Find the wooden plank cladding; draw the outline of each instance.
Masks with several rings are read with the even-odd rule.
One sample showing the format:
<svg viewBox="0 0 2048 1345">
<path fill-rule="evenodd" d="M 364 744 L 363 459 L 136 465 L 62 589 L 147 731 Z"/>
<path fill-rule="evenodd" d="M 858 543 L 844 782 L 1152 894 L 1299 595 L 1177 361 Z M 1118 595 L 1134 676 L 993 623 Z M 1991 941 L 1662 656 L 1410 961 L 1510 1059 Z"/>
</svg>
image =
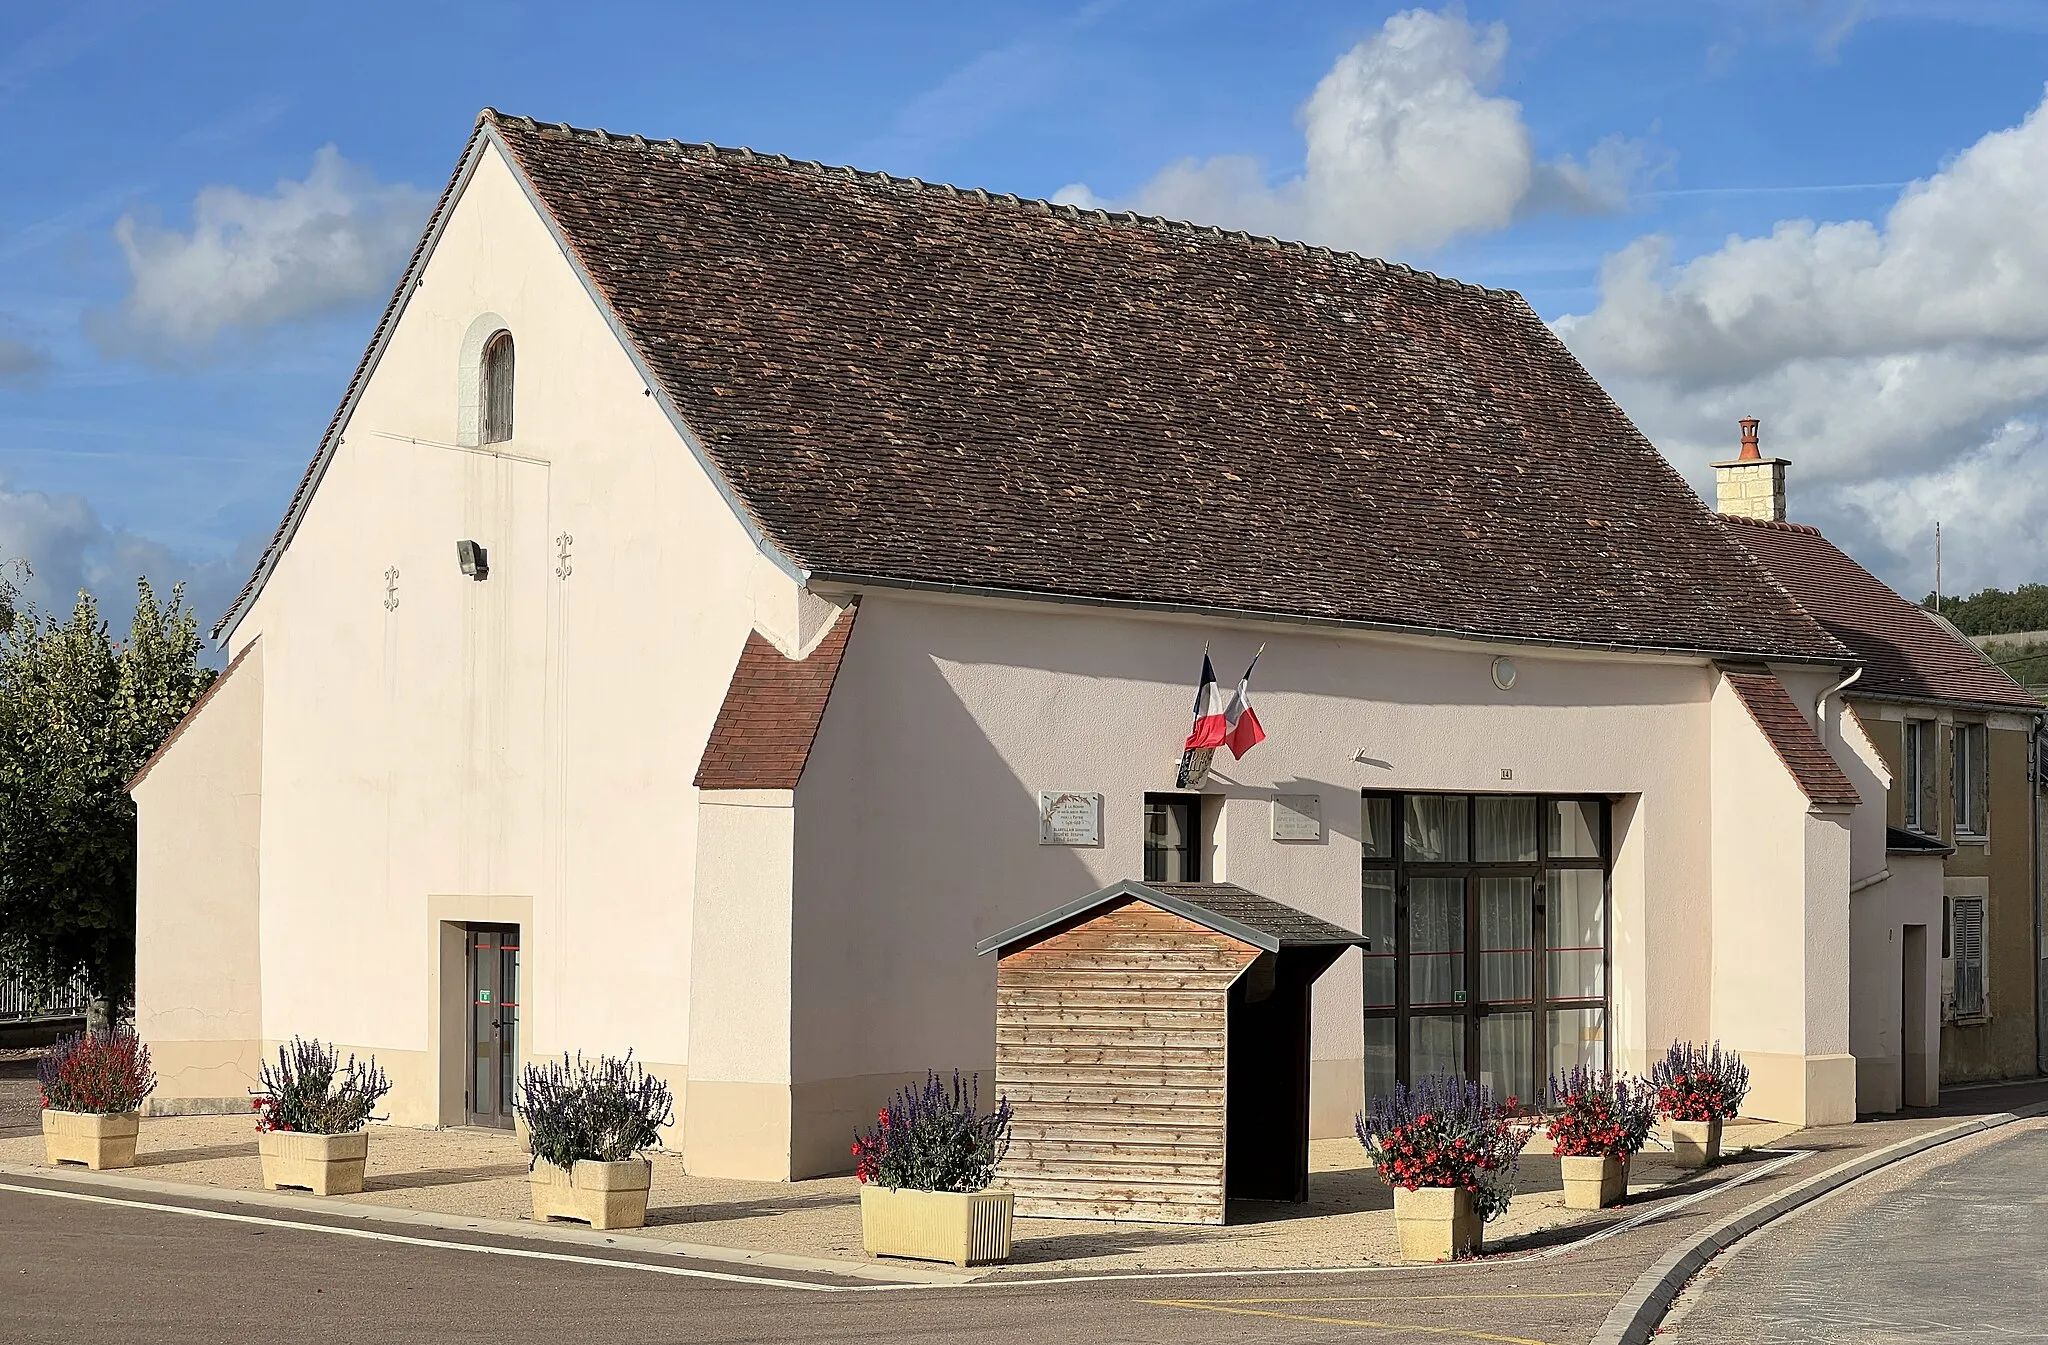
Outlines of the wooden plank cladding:
<svg viewBox="0 0 2048 1345">
<path fill-rule="evenodd" d="M 1015 1139 L 1001 1178 L 1016 1193 L 1016 1211 L 1025 1215 L 1221 1223 L 1224 1219 L 1229 989 L 1261 950 L 1174 913 L 1132 899 L 1094 911 L 1078 923 L 1002 953 L 997 976 L 997 1083 L 1016 1113 Z"/>
</svg>

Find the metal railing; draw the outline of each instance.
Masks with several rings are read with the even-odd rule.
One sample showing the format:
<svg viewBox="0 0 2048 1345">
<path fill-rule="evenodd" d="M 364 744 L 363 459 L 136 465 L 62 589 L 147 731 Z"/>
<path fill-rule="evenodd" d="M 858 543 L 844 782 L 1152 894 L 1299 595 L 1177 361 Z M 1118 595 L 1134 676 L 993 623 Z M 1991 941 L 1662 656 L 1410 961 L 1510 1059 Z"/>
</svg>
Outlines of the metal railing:
<svg viewBox="0 0 2048 1345">
<path fill-rule="evenodd" d="M 90 997 L 86 983 L 82 976 L 75 977 L 66 985 L 53 988 L 25 984 L 0 975 L 0 1023 L 49 1021 L 84 1018 Z"/>
</svg>

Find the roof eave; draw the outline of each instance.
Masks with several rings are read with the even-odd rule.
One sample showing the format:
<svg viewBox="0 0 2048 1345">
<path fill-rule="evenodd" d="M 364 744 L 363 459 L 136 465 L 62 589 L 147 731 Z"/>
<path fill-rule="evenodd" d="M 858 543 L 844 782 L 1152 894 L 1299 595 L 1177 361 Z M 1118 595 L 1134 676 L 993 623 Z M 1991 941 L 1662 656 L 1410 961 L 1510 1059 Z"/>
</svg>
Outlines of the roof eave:
<svg viewBox="0 0 2048 1345">
<path fill-rule="evenodd" d="M 1859 687 L 1845 694 L 1843 698 L 1852 702 L 1863 701 L 1910 705 L 1932 705 L 1990 713 L 2006 713 L 2039 717 L 2048 716 L 2048 706 L 2038 702 L 2023 702 L 1978 700 L 1929 694 L 1923 695 L 1863 690 Z"/>
<path fill-rule="evenodd" d="M 813 588 L 824 585 L 855 589 L 878 588 L 1005 601 L 1031 602 L 1300 625 L 1323 629 L 1368 631 L 1534 648 L 1550 648 L 1709 660 L 1763 660 L 1771 663 L 1845 668 L 1862 666 L 1863 660 L 1844 645 L 1838 654 L 1743 650 L 1576 640 L 1353 618 L 1338 618 L 1218 605 L 1168 602 L 925 580 L 822 568 L 808 570 L 807 582 Z"/>
</svg>

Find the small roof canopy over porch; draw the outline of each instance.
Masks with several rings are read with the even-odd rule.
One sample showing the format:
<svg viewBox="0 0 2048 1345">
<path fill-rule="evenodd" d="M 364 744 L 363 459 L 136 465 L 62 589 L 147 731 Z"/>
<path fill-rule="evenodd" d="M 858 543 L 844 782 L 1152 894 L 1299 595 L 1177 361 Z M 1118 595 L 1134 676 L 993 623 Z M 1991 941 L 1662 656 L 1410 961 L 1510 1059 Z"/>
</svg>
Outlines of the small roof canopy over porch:
<svg viewBox="0 0 2048 1345">
<path fill-rule="evenodd" d="M 1370 947 L 1366 938 L 1233 884 L 1147 884 L 1127 880 L 1073 901 L 982 942 L 977 952 L 998 955 L 996 1083 L 1014 1108 L 1013 1146 L 1001 1172 L 1022 1215 L 1223 1224 L 1230 1199 L 1307 1200 L 1311 984 L 1350 947 Z"/>
</svg>

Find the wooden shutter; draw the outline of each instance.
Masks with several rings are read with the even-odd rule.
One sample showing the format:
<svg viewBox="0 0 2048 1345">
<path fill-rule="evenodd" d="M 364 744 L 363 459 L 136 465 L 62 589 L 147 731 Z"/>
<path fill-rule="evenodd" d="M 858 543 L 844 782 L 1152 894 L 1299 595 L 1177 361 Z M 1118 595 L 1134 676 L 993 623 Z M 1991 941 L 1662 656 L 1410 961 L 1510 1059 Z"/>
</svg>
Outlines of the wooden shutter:
<svg viewBox="0 0 2048 1345">
<path fill-rule="evenodd" d="M 1987 1011 L 1985 976 L 1985 899 L 1980 896 L 1959 896 L 1952 899 L 1954 1003 L 1956 1017 L 1983 1016 Z"/>
</svg>

